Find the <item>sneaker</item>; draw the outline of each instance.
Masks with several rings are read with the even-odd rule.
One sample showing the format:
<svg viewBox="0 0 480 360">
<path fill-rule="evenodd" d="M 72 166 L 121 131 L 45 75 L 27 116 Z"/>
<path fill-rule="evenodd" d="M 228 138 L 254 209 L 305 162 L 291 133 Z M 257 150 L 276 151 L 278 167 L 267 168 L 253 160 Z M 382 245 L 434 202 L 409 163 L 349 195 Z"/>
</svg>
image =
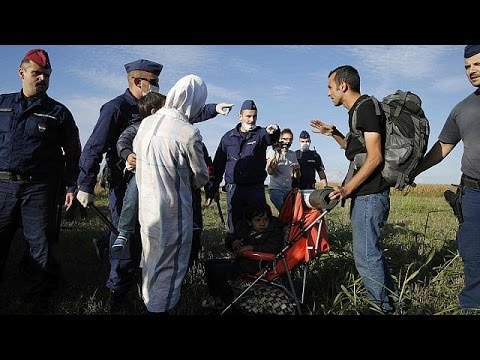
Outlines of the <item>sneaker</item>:
<svg viewBox="0 0 480 360">
<path fill-rule="evenodd" d="M 209 296 L 209 297 L 203 300 L 202 303 L 202 307 L 206 308 L 215 309 L 223 309 L 227 306 L 225 304 L 219 297 Z"/>
<path fill-rule="evenodd" d="M 118 235 L 118 236 L 115 241 L 113 245 L 112 244 L 112 249 L 115 248 L 123 248 L 127 242 L 128 241 L 127 237 L 126 237 L 122 235 Z"/>
<path fill-rule="evenodd" d="M 480 309 L 476 308 L 464 308 L 460 310 L 460 315 L 480 315 Z"/>
</svg>

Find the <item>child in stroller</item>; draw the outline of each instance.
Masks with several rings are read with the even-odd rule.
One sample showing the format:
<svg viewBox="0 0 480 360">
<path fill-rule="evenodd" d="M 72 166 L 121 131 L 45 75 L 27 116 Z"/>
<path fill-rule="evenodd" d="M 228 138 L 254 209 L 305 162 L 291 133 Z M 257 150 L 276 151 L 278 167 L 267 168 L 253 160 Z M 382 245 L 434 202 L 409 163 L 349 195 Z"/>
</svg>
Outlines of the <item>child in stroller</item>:
<svg viewBox="0 0 480 360">
<path fill-rule="evenodd" d="M 253 260 L 240 256 L 247 251 L 251 251 L 276 254 L 282 250 L 284 238 L 283 226 L 280 220 L 273 216 L 270 206 L 264 202 L 257 202 L 245 207 L 243 214 L 243 218 L 238 226 L 235 226 L 235 232 L 231 242 L 227 240 L 227 249 L 233 252 L 233 259 L 216 259 L 208 260 L 205 264 L 205 272 L 208 289 L 210 296 L 202 302 L 202 306 L 217 309 L 222 309 L 233 300 L 234 294 L 229 282 L 237 279 L 240 275 L 245 273 L 254 274 L 258 272 L 266 265 L 264 261 Z"/>
</svg>

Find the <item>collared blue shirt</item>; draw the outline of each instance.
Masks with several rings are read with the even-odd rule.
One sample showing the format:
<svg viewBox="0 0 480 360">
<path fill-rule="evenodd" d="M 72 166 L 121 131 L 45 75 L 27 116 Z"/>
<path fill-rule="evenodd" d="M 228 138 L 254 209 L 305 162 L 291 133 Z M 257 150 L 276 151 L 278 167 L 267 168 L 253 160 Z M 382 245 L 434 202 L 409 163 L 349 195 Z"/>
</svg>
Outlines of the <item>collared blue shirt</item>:
<svg viewBox="0 0 480 360">
<path fill-rule="evenodd" d="M 257 127 L 252 131 L 243 134 L 239 131 L 241 124 L 238 124 L 235 128 L 227 132 L 222 138 L 216 152 L 214 160 L 215 185 L 219 186 L 225 173 L 225 182 L 240 185 L 263 184 L 267 176 L 266 167 L 266 151 L 268 146 L 279 140 L 280 130 L 276 130 L 271 136 L 264 127 Z"/>
<path fill-rule="evenodd" d="M 78 179 L 78 185 L 80 190 L 90 193 L 93 193 L 103 156 L 106 152 L 106 166 L 112 169 L 113 175 L 121 177 L 124 165 L 124 161 L 119 159 L 116 149 L 116 144 L 120 135 L 125 129 L 132 118 L 139 116 L 138 101 L 128 89 L 122 94 L 111 100 L 103 105 L 100 110 L 100 115 L 91 135 L 83 149 L 80 159 L 80 173 Z"/>
<path fill-rule="evenodd" d="M 63 173 L 66 186 L 72 189 L 75 184 L 78 173 L 78 163 L 81 149 L 78 129 L 70 111 L 62 104 L 45 95 L 35 98 L 26 98 L 22 92 L 0 95 L 0 171 L 7 171 L 30 175 L 42 175 L 49 176 Z M 63 170 L 63 160 L 61 155 L 65 152 L 65 169 Z"/>
</svg>

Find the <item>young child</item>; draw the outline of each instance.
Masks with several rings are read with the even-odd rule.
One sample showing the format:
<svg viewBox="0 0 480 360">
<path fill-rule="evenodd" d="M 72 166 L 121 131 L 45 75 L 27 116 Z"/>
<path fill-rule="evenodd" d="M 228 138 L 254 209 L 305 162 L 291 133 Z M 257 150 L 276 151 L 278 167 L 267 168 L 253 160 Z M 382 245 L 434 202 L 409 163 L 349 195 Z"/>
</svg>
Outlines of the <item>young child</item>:
<svg viewBox="0 0 480 360">
<path fill-rule="evenodd" d="M 138 219 L 138 190 L 135 178 L 136 155 L 133 152 L 133 140 L 143 119 L 148 116 L 153 114 L 165 105 L 166 96 L 158 93 L 151 92 L 140 98 L 138 102 L 140 117 L 132 120 L 129 126 L 123 131 L 118 140 L 117 145 L 117 150 L 120 157 L 126 161 L 126 166 L 124 175 L 127 183 L 127 188 L 124 197 L 122 211 L 119 219 L 118 226 L 119 235 L 112 246 L 112 249 L 119 249 L 123 248 L 130 236 L 134 235 L 136 223 Z"/>
<path fill-rule="evenodd" d="M 235 229 L 234 239 L 231 244 L 227 244 L 227 248 L 229 248 L 233 251 L 234 259 L 213 259 L 206 262 L 205 267 L 206 279 L 210 297 L 202 302 L 202 307 L 223 308 L 234 299 L 234 294 L 229 282 L 236 279 L 239 275 L 244 273 L 255 274 L 266 264 L 260 261 L 247 259 L 241 256 L 244 251 L 253 251 L 277 254 L 282 250 L 283 244 L 283 226 L 279 219 L 273 216 L 270 206 L 264 202 L 257 202 L 244 208 L 243 218 Z"/>
<path fill-rule="evenodd" d="M 119 235 L 112 246 L 112 250 L 121 250 L 135 231 L 135 226 L 138 219 L 138 190 L 134 174 L 136 163 L 136 156 L 133 152 L 133 141 L 138 131 L 141 121 L 146 117 L 153 114 L 165 105 L 166 96 L 162 94 L 150 92 L 141 98 L 138 102 L 140 116 L 136 119 L 132 119 L 131 123 L 120 136 L 117 145 L 117 151 L 120 157 L 126 161 L 125 180 L 127 183 L 127 189 L 125 193 L 122 210 L 118 224 Z M 201 196 L 200 189 L 194 193 L 192 201 L 194 210 L 193 218 L 194 220 L 194 228 L 193 243 L 190 264 L 193 264 L 198 258 L 198 253 L 201 247 L 200 237 L 203 226 L 201 210 L 201 197 L 199 201 L 197 196 Z M 228 115 L 233 105 L 228 103 L 220 103 L 211 107 L 205 106 L 203 111 L 191 120 L 191 123 L 195 123 L 205 121 L 214 117 L 218 114 Z M 203 146 L 205 158 L 208 166 L 212 164 L 205 146 Z"/>
</svg>

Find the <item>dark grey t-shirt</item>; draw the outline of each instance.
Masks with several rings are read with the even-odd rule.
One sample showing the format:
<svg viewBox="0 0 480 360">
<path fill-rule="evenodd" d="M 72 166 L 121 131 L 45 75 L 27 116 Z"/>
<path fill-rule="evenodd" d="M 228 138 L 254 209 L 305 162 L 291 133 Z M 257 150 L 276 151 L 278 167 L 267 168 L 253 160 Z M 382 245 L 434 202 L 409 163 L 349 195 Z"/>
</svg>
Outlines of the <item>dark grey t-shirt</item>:
<svg viewBox="0 0 480 360">
<path fill-rule="evenodd" d="M 442 142 L 450 144 L 457 144 L 461 139 L 464 144 L 464 149 L 461 166 L 461 171 L 466 175 L 476 179 L 480 179 L 480 88 L 455 106 L 451 112 L 440 134 L 438 139 Z"/>
</svg>

